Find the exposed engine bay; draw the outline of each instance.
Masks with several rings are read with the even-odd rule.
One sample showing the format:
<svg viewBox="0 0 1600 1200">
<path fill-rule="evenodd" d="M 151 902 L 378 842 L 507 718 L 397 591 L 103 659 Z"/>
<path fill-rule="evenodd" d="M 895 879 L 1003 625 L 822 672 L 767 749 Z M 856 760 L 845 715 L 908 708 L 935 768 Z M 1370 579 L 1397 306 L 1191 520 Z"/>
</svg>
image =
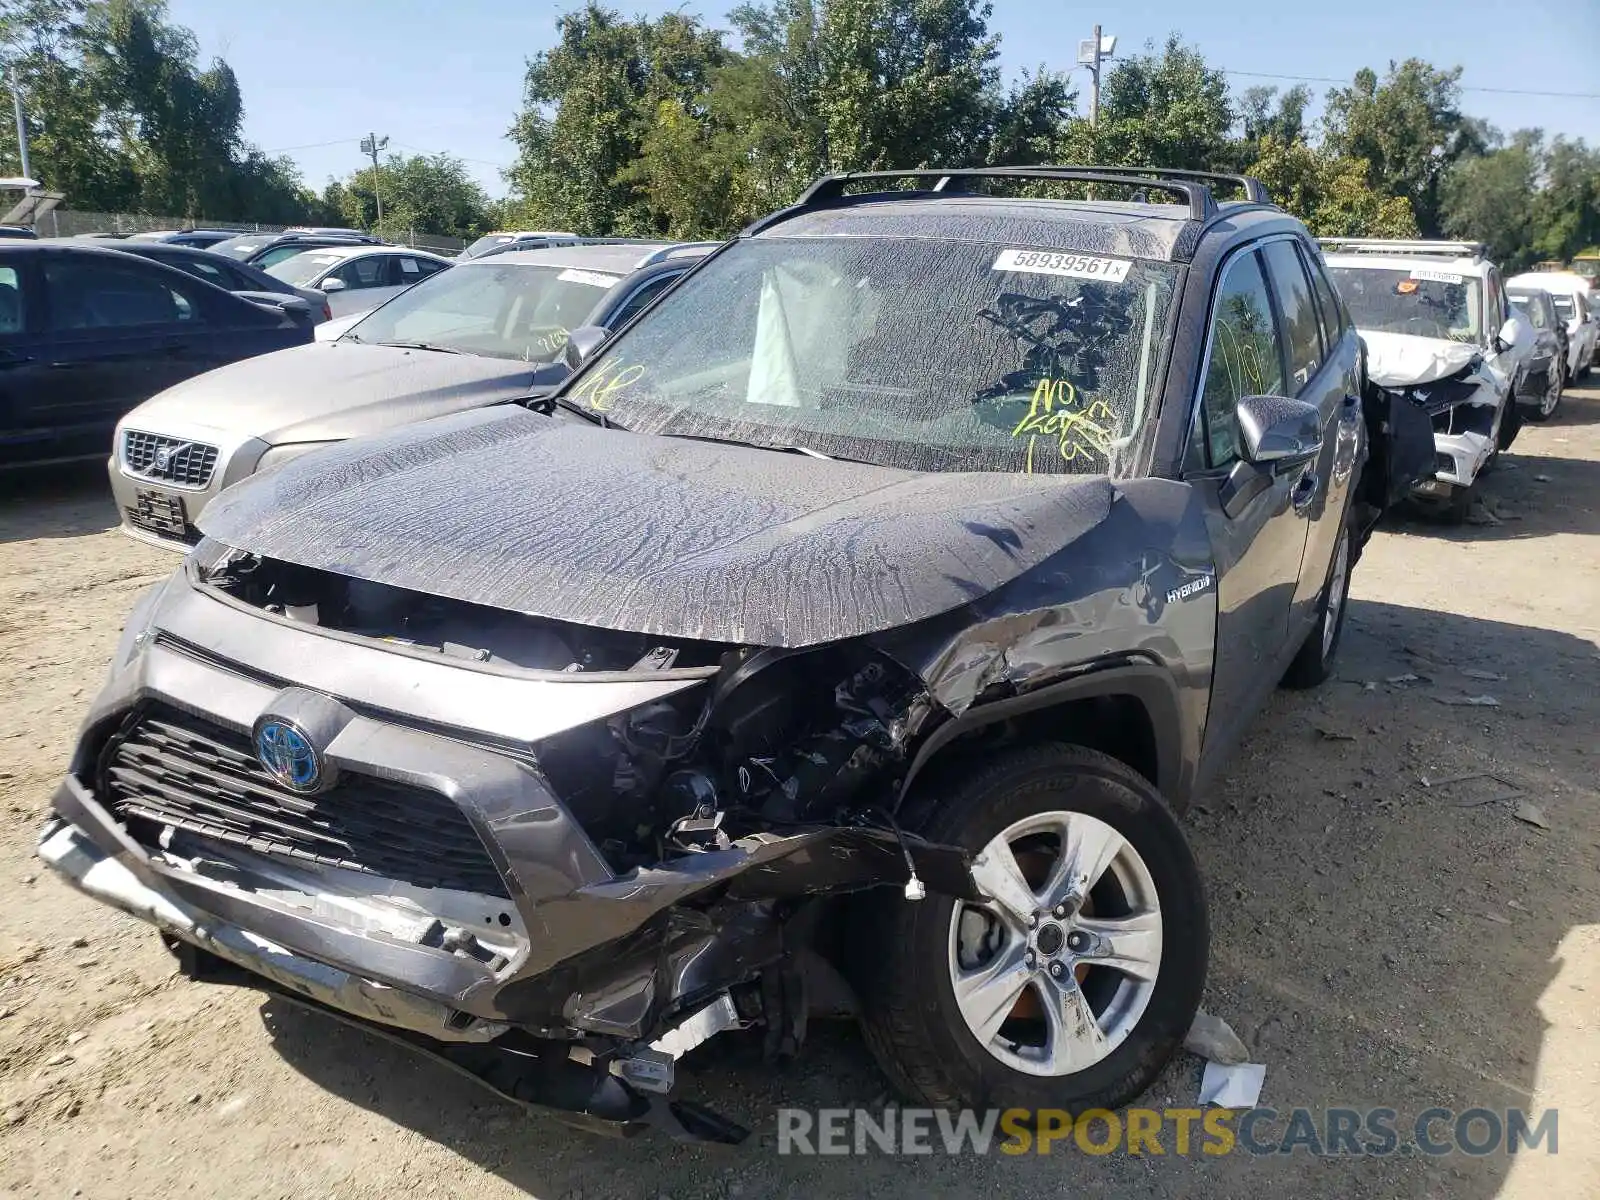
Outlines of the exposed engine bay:
<svg viewBox="0 0 1600 1200">
<path fill-rule="evenodd" d="M 1475 345 L 1379 332 L 1364 332 L 1363 340 L 1367 347 L 1369 388 L 1382 401 L 1410 406 L 1426 416 L 1434 435 L 1434 454 L 1429 468 L 1415 476 L 1423 491 L 1446 485 L 1457 488 L 1469 488 L 1495 449 L 1503 409 L 1507 407 L 1511 381 Z M 1408 416 L 1400 419 L 1406 425 L 1416 425 Z"/>
<path fill-rule="evenodd" d="M 889 804 L 909 725 L 932 710 L 916 677 L 886 656 L 862 646 L 789 651 L 670 640 L 523 616 L 230 550 L 202 570 L 206 586 L 274 616 L 420 653 L 487 665 L 566 674 L 649 674 L 698 669 L 704 684 L 538 741 L 531 749 L 540 770 L 618 872 L 676 854 L 727 847 L 732 839 L 754 831 L 822 822 L 889 826 L 868 811 Z"/>
</svg>

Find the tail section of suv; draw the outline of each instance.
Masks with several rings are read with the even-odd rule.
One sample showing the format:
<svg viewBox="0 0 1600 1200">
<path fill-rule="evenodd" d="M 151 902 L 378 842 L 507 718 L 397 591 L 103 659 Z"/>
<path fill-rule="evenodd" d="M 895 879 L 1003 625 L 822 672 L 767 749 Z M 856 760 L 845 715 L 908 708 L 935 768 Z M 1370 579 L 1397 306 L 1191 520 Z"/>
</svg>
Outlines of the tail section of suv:
<svg viewBox="0 0 1600 1200">
<path fill-rule="evenodd" d="M 1205 895 L 1176 815 L 1217 770 L 1273 686 L 1325 679 L 1340 641 L 1349 582 L 1371 514 L 1358 338 L 1312 238 L 1250 179 L 1111 169 L 1038 167 L 829 178 L 698 263 L 671 293 L 598 348 L 575 335 L 566 352 L 581 369 L 552 396 L 358 438 L 227 491 L 200 516 L 204 541 L 132 618 L 41 837 L 40 855 L 73 886 L 157 924 L 193 975 L 239 979 L 333 1011 L 450 1062 L 512 1098 L 594 1122 L 734 1141 L 743 1131 L 672 1095 L 675 1059 L 719 1031 L 760 1025 L 774 1053 L 799 1051 L 813 999 L 852 994 L 872 1049 L 901 1093 L 914 1102 L 1032 1109 L 1121 1104 L 1147 1086 L 1188 1029 L 1204 984 L 1208 940 Z M 1080 197 L 1016 197 L 1018 183 Z"/>
</svg>

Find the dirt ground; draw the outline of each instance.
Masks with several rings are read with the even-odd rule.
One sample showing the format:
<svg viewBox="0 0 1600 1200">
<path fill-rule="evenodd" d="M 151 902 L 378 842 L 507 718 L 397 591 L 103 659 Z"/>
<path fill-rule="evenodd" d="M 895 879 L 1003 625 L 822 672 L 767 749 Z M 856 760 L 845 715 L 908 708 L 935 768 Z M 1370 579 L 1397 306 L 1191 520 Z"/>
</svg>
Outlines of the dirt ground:
<svg viewBox="0 0 1600 1200">
<path fill-rule="evenodd" d="M 1279 693 L 1228 773 L 1186 820 L 1210 888 L 1215 949 L 1206 1007 L 1229 1020 L 1267 1070 L 1262 1102 L 1275 1108 L 1389 1105 L 1406 1121 L 1428 1107 L 1559 1109 L 1559 1153 L 1343 1158 L 1084 1155 L 1068 1148 L 1048 1156 L 805 1158 L 775 1153 L 776 1107 L 881 1105 L 885 1086 L 852 1029 L 821 1027 L 798 1067 L 769 1071 L 732 1035 L 687 1059 L 689 1092 L 758 1131 L 742 1149 L 713 1152 L 655 1140 L 601 1141 L 509 1107 L 452 1074 L 365 1035 L 250 992 L 187 983 L 147 928 L 69 892 L 32 858 L 34 839 L 81 714 L 102 677 L 122 619 L 138 590 L 173 569 L 173 558 L 120 537 L 99 467 L 0 482 L 0 1072 L 0 1197 L 540 1196 L 541 1200 L 652 1197 L 1029 1196 L 1564 1197 L 1600 1195 L 1600 506 L 1600 387 L 1570 394 L 1555 422 L 1528 428 L 1485 483 L 1487 510 L 1458 531 L 1401 520 L 1378 532 L 1357 570 L 1339 677 L 1315 693 Z M 1202 1064 L 1180 1054 L 1146 1101 L 1155 1106 L 1194 1104 Z M 1517 818 L 1520 804 L 1534 804 L 1548 829 Z M 1448 704 L 1488 693 L 1498 707 Z"/>
</svg>

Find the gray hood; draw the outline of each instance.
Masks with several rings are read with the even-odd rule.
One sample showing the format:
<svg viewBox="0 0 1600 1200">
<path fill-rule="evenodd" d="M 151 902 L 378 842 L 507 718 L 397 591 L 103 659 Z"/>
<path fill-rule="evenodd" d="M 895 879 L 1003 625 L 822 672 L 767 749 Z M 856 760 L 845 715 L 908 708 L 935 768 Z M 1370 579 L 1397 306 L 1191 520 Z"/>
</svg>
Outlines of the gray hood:
<svg viewBox="0 0 1600 1200">
<path fill-rule="evenodd" d="M 236 362 L 184 381 L 149 400 L 137 410 L 139 426 L 158 429 L 169 423 L 204 426 L 274 444 L 339 440 L 529 394 L 535 365 L 496 358 L 340 342 L 304 345 Z"/>
<path fill-rule="evenodd" d="M 1105 477 L 922 473 L 734 446 L 623 433 L 513 407 L 458 415 L 330 448 L 229 488 L 205 509 L 199 524 L 210 538 L 273 558 L 423 592 L 526 614 L 665 637 L 795 647 L 857 636 L 930 617 L 981 597 L 1038 564 L 1105 518 L 1114 493 Z"/>
</svg>

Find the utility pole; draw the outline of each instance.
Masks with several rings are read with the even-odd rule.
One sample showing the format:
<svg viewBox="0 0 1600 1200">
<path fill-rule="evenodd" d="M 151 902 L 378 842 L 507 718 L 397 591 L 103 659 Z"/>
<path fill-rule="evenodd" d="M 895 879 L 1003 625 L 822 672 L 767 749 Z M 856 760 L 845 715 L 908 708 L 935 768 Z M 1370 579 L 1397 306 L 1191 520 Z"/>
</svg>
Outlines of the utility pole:
<svg viewBox="0 0 1600 1200">
<path fill-rule="evenodd" d="M 372 159 L 374 178 L 374 193 L 376 202 L 377 226 L 381 229 L 383 219 L 381 197 L 379 159 L 379 152 L 385 148 L 389 141 L 388 135 L 380 138 L 374 133 L 369 133 L 369 136 L 361 141 L 360 150 Z"/>
<path fill-rule="evenodd" d="M 16 71 L 12 68 L 8 70 L 13 101 L 19 147 L 21 176 L 25 178 L 32 178 L 30 167 L 27 129 L 21 93 Z"/>
<path fill-rule="evenodd" d="M 1090 111 L 1091 126 L 1097 126 L 1100 102 L 1101 68 L 1104 60 L 1113 57 L 1116 41 L 1115 35 L 1102 35 L 1102 26 L 1095 24 L 1092 39 L 1079 42 L 1078 63 L 1091 73 Z"/>
</svg>

